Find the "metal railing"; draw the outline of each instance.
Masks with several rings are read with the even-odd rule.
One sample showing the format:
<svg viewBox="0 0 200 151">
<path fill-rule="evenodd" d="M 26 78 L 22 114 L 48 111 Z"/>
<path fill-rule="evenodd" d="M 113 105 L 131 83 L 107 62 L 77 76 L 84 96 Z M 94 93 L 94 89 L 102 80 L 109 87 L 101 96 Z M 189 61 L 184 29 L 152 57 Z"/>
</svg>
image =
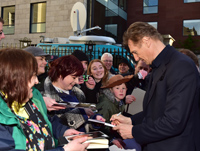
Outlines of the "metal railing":
<svg viewBox="0 0 200 151">
<path fill-rule="evenodd" d="M 97 59 L 101 59 L 101 56 L 106 52 L 111 53 L 113 56 L 113 66 L 114 68 L 118 68 L 119 61 L 123 58 L 123 57 L 127 59 L 132 68 L 134 69 L 135 62 L 133 56 L 129 51 L 122 47 L 110 45 L 104 45 L 86 44 L 70 44 L 72 45 L 64 44 L 57 45 L 51 44 L 46 44 L 42 43 L 44 44 L 39 44 L 38 46 L 43 49 L 44 52 L 51 55 L 56 55 L 60 57 L 61 56 L 68 55 L 72 54 L 75 50 L 80 50 L 84 52 L 88 57 L 89 60 Z"/>
<path fill-rule="evenodd" d="M 61 57 L 61 56 L 70 55 L 76 50 L 80 50 L 84 52 L 88 57 L 89 60 L 96 59 L 101 59 L 101 56 L 106 52 L 111 53 L 113 56 L 113 66 L 117 72 L 117 70 L 119 62 L 123 57 L 127 59 L 132 68 L 134 69 L 135 62 L 133 56 L 129 51 L 122 47 L 110 45 L 104 45 L 86 44 L 69 44 L 71 45 L 61 44 L 57 45 L 49 43 L 47 44 L 43 43 L 43 44 L 36 45 L 44 50 L 44 52 L 51 55 L 55 55 Z M 9 44 L 1 43 L 0 48 L 0 49 L 5 48 L 15 48 L 22 49 L 26 47 L 21 48 L 19 43 L 14 43 Z M 34 44 L 33 46 L 35 46 Z"/>
</svg>

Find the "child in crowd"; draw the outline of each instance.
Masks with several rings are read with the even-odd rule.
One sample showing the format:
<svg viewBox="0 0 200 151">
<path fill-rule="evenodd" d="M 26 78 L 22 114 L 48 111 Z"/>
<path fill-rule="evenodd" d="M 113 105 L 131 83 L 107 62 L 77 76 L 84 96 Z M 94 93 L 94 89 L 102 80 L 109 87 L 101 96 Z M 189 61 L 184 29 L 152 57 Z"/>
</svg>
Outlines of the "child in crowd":
<svg viewBox="0 0 200 151">
<path fill-rule="evenodd" d="M 123 101 L 126 95 L 127 88 L 125 83 L 129 81 L 133 76 L 133 75 L 126 76 L 124 77 L 121 75 L 115 75 L 109 79 L 106 85 L 101 87 L 102 88 L 110 88 L 110 91 L 113 93 L 102 93 L 105 91 L 102 91 L 102 92 L 98 98 L 97 109 L 99 114 L 101 114 L 106 120 L 106 122 L 110 122 L 110 119 L 113 114 L 122 113 L 124 112 L 125 105 Z M 136 149 L 136 151 L 140 151 L 141 149 L 140 145 L 137 143 L 136 143 L 134 139 L 126 140 L 116 139 L 114 138 L 111 142 L 120 148 L 131 149 Z M 110 128 L 109 127 L 105 127 L 104 133 L 108 133 L 110 132 Z"/>
</svg>

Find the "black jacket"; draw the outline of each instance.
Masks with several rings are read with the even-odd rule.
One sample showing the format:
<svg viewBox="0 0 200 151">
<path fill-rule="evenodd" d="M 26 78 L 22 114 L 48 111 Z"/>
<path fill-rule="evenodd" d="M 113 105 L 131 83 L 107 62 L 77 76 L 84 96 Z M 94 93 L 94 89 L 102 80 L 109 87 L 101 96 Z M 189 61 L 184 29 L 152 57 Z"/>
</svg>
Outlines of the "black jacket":
<svg viewBox="0 0 200 151">
<path fill-rule="evenodd" d="M 150 79 L 148 88 L 144 98 L 143 107 L 143 112 L 132 116 L 132 122 L 134 126 L 132 129 L 132 134 L 138 143 L 144 145 L 147 151 L 200 151 L 200 121 L 198 105 L 199 97 L 199 76 L 193 61 L 186 56 L 177 51 L 171 46 L 166 46 L 165 48 L 157 57 L 153 62 L 154 65 Z"/>
</svg>

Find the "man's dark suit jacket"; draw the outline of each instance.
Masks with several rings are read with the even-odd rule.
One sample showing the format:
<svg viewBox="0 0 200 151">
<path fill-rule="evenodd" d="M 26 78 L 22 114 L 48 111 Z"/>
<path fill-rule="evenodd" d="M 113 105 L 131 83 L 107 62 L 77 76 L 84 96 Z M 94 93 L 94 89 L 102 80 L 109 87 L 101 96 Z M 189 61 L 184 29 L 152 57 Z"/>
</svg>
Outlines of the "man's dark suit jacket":
<svg viewBox="0 0 200 151">
<path fill-rule="evenodd" d="M 168 45 L 163 50 L 157 57 L 153 62 L 157 65 L 152 69 L 152 76 L 150 77 L 149 86 L 145 95 L 143 105 L 143 111 L 131 117 L 134 126 L 132 129 L 132 134 L 138 143 L 144 145 L 147 151 L 200 151 L 200 120 L 198 107 L 199 93 L 199 78 L 198 73 L 193 61 L 187 56 L 182 54 L 177 51 L 172 47 Z"/>
</svg>

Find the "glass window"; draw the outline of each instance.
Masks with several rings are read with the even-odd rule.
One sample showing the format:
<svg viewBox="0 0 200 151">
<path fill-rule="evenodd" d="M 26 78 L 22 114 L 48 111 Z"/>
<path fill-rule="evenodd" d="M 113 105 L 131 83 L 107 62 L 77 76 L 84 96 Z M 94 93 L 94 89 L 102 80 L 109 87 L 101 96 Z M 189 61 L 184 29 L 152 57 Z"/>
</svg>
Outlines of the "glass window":
<svg viewBox="0 0 200 151">
<path fill-rule="evenodd" d="M 126 9 L 126 0 L 119 0 L 119 7 L 124 10 L 126 11 L 127 7 Z"/>
<path fill-rule="evenodd" d="M 151 25 L 155 28 L 157 29 L 157 22 L 146 22 Z"/>
<path fill-rule="evenodd" d="M 106 25 L 105 26 L 105 30 L 111 34 L 115 36 L 117 36 L 117 24 L 108 24 Z"/>
<path fill-rule="evenodd" d="M 143 14 L 147 14 L 158 13 L 158 0 L 143 0 Z"/>
<path fill-rule="evenodd" d="M 188 3 L 195 2 L 200 2 L 200 0 L 184 0 L 184 3 Z"/>
<path fill-rule="evenodd" d="M 200 19 L 195 19 L 197 20 L 184 20 L 183 23 L 183 35 L 186 36 L 190 35 L 195 36 L 196 36 L 200 35 Z"/>
<path fill-rule="evenodd" d="M 38 33 L 45 32 L 46 30 L 46 3 L 44 2 L 40 3 L 37 3 L 31 4 L 31 12 L 30 27 L 30 33 Z"/>
<path fill-rule="evenodd" d="M 113 2 L 117 5 L 118 5 L 118 0 L 110 0 Z"/>
<path fill-rule="evenodd" d="M 15 20 L 15 6 L 10 6 L 8 7 L 2 7 L 2 18 L 4 19 L 4 23 L 3 30 L 5 35 L 12 34 L 14 34 Z"/>
</svg>

